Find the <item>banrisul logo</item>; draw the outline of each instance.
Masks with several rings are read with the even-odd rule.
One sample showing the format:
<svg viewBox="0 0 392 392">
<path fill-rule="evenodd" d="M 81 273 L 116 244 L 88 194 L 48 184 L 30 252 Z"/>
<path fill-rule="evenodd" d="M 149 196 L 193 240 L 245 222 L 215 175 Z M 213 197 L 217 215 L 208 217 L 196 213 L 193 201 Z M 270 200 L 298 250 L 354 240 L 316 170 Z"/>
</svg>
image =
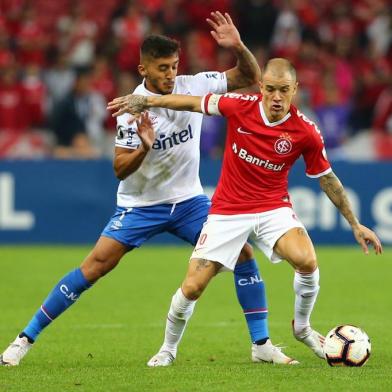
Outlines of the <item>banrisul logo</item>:
<svg viewBox="0 0 392 392">
<path fill-rule="evenodd" d="M 193 138 L 193 135 L 190 123 L 187 128 L 178 132 L 174 132 L 167 136 L 164 134 L 160 134 L 155 140 L 152 146 L 153 149 L 158 150 L 166 150 L 172 148 L 177 145 L 184 143 Z"/>
<path fill-rule="evenodd" d="M 282 170 L 285 165 L 285 163 L 280 164 L 276 164 L 271 162 L 267 159 L 263 159 L 260 157 L 252 155 L 245 149 L 237 146 L 236 143 L 233 143 L 232 148 L 233 152 L 241 159 L 249 163 L 257 166 L 262 167 L 268 170 L 277 171 L 282 171 Z"/>
</svg>

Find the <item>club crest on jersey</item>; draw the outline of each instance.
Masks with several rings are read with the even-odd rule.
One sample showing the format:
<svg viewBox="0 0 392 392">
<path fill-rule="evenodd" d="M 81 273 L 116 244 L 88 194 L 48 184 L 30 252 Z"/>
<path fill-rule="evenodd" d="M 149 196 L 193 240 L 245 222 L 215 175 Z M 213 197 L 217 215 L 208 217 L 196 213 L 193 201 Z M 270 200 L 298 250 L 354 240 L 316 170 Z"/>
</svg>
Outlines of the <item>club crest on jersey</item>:
<svg viewBox="0 0 392 392">
<path fill-rule="evenodd" d="M 292 149 L 292 143 L 290 135 L 288 133 L 284 133 L 279 136 L 279 138 L 275 143 L 274 147 L 276 152 L 281 155 L 288 154 Z"/>
</svg>

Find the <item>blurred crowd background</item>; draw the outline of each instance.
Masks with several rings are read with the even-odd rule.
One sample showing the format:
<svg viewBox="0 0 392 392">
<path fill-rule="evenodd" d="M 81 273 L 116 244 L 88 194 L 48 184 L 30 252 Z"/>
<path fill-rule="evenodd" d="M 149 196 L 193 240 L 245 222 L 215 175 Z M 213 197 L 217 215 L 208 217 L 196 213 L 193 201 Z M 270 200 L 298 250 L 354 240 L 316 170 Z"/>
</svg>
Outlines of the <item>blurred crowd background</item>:
<svg viewBox="0 0 392 392">
<path fill-rule="evenodd" d="M 387 0 L 129 0 L 0 0 L 0 158 L 93 158 L 112 155 L 115 123 L 106 109 L 106 103 L 116 96 L 130 93 L 141 81 L 137 71 L 140 44 L 147 34 L 164 34 L 179 40 L 182 46 L 180 72 L 184 74 L 210 70 L 224 71 L 236 63 L 230 52 L 217 46 L 210 34 L 206 19 L 211 11 L 229 12 L 240 31 L 242 38 L 262 65 L 268 58 L 277 56 L 289 58 L 297 68 L 300 87 L 296 103 L 307 116 L 318 123 L 323 132 L 330 157 L 334 159 L 367 160 L 392 160 L 392 5 Z M 203 156 L 220 157 L 225 136 L 223 118 L 209 117 L 204 120 L 201 147 Z"/>
</svg>

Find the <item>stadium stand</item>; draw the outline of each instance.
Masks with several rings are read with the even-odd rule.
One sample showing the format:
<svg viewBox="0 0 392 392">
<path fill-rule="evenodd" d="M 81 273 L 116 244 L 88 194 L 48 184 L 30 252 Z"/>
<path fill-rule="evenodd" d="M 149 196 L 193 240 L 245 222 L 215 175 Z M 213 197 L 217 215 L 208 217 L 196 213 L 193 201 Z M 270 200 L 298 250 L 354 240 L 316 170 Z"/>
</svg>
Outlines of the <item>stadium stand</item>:
<svg viewBox="0 0 392 392">
<path fill-rule="evenodd" d="M 289 58 L 297 68 L 301 86 L 297 104 L 314 119 L 321 124 L 330 156 L 341 159 L 392 159 L 392 35 L 391 4 L 385 0 L 325 0 L 319 3 L 308 0 L 129 0 L 77 0 L 0 0 L 0 157 L 27 158 L 57 156 L 59 138 L 53 123 L 56 108 L 76 87 L 79 73 L 87 70 L 91 77 L 88 88 L 100 108 L 95 118 L 88 117 L 89 124 L 84 124 L 89 142 L 96 153 L 88 156 L 111 156 L 114 121 L 101 111 L 105 103 L 117 95 L 131 91 L 140 79 L 136 72 L 139 45 L 146 35 L 152 33 L 168 34 L 182 42 L 181 73 L 193 73 L 208 69 L 223 70 L 232 65 L 234 59 L 226 51 L 218 49 L 210 37 L 205 19 L 211 10 L 229 11 L 239 28 L 243 39 L 254 51 L 261 63 L 268 57 L 281 56 Z M 211 157 L 221 156 L 223 122 L 209 121 L 208 136 L 202 146 L 202 153 Z"/>
</svg>

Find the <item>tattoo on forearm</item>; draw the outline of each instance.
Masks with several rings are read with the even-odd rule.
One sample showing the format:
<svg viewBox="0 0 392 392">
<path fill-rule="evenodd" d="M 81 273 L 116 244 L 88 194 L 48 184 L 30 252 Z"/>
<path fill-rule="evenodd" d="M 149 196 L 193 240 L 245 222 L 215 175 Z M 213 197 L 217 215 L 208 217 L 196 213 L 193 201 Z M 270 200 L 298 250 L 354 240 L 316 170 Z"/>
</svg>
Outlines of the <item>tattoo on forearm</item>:
<svg viewBox="0 0 392 392">
<path fill-rule="evenodd" d="M 139 113 L 143 111 L 143 110 L 147 108 L 147 98 L 146 96 L 136 95 L 131 95 L 128 100 L 127 105 L 127 107 L 131 113 Z"/>
<path fill-rule="evenodd" d="M 252 53 L 246 48 L 237 54 L 237 66 L 238 72 L 229 74 L 227 82 L 228 87 L 228 91 L 230 91 L 241 88 L 246 87 L 255 83 L 255 79 L 259 80 L 261 76 L 261 72 L 257 61 Z"/>
<path fill-rule="evenodd" d="M 358 220 L 353 212 L 345 190 L 337 176 L 332 172 L 328 174 L 320 177 L 320 185 L 322 189 L 333 203 L 339 210 L 344 217 L 346 218 L 350 225 L 357 224 Z"/>
</svg>

